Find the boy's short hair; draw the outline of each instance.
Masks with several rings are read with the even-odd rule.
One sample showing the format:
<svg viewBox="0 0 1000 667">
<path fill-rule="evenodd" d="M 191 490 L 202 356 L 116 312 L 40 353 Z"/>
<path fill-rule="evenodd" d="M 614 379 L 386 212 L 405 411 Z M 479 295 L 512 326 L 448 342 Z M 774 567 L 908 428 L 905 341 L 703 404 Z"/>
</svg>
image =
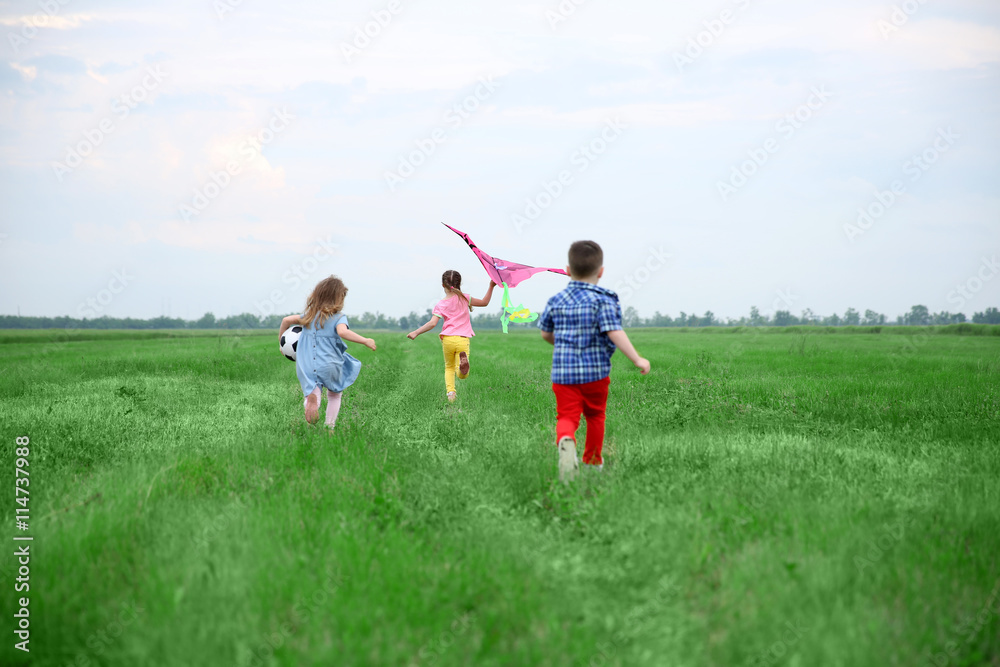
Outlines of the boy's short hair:
<svg viewBox="0 0 1000 667">
<path fill-rule="evenodd" d="M 595 242 L 587 240 L 574 242 L 570 247 L 568 255 L 568 261 L 571 273 L 576 277 L 588 278 L 596 274 L 603 265 L 603 252 L 600 246 Z"/>
</svg>

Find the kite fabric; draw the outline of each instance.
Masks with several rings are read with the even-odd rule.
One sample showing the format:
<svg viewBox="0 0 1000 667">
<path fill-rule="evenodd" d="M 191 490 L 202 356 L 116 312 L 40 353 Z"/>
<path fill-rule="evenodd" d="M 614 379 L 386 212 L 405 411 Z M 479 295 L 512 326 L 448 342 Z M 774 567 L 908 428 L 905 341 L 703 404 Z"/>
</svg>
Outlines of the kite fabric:
<svg viewBox="0 0 1000 667">
<path fill-rule="evenodd" d="M 467 234 L 446 224 L 442 224 L 463 238 L 479 259 L 494 283 L 501 285 L 506 283 L 507 287 L 514 288 L 520 283 L 538 273 L 547 271 L 563 275 L 568 275 L 564 270 L 552 268 L 537 268 L 492 257 L 479 249 Z"/>
<path fill-rule="evenodd" d="M 509 296 L 509 286 L 505 283 L 503 283 L 504 290 L 502 303 L 504 308 L 501 314 L 501 321 L 503 333 L 508 333 L 508 322 L 529 323 L 538 319 L 538 313 L 533 313 L 522 305 L 513 306 Z"/>
</svg>

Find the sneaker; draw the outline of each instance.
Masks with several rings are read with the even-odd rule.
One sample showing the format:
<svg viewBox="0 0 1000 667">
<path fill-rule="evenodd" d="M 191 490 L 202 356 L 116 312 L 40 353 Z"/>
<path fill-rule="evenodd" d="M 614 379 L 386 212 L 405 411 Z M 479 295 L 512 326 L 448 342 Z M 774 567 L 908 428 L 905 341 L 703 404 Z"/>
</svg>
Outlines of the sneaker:
<svg viewBox="0 0 1000 667">
<path fill-rule="evenodd" d="M 465 352 L 461 352 L 459 356 L 460 363 L 459 366 L 459 371 L 460 375 L 465 376 L 469 374 L 470 368 L 470 363 L 467 355 Z"/>
<path fill-rule="evenodd" d="M 573 480 L 578 472 L 579 466 L 576 454 L 576 443 L 571 437 L 565 436 L 559 440 L 558 444 L 559 458 L 559 480 L 565 483 Z"/>
<path fill-rule="evenodd" d="M 602 473 L 603 469 L 603 463 L 595 465 L 591 464 L 581 463 L 581 469 L 584 475 L 588 476 L 588 477 Z"/>
<path fill-rule="evenodd" d="M 448 401 L 454 403 L 457 398 L 457 393 L 455 392 L 448 392 L 447 395 Z"/>
</svg>

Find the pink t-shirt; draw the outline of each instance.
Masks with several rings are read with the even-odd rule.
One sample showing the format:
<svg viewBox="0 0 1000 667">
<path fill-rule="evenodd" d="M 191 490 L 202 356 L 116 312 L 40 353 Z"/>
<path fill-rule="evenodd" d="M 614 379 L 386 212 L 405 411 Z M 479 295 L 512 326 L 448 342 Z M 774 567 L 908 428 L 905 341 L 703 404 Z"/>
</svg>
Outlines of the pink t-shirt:
<svg viewBox="0 0 1000 667">
<path fill-rule="evenodd" d="M 442 300 L 434 307 L 433 314 L 440 317 L 444 320 L 441 336 L 456 336 L 471 337 L 475 335 L 471 325 L 470 312 L 467 302 L 456 295 Z M 470 294 L 465 294 L 465 299 L 470 299 Z"/>
</svg>

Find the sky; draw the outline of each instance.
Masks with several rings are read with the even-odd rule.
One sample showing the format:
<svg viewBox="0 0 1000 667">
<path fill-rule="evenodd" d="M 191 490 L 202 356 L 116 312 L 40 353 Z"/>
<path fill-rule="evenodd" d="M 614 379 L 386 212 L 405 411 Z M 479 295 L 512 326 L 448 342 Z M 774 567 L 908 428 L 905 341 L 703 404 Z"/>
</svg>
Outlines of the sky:
<svg viewBox="0 0 1000 667">
<path fill-rule="evenodd" d="M 482 297 L 489 280 L 473 254 L 440 221 L 466 231 L 486 252 L 517 263 L 564 268 L 569 244 L 582 238 L 600 242 L 605 254 L 604 284 L 643 316 L 711 311 L 718 317 L 810 309 L 820 315 L 870 309 L 895 317 L 916 304 L 969 315 L 1000 304 L 1000 6 L 995 0 L 807 3 L 784 0 L 729 0 L 693 3 L 589 0 L 484 2 L 441 0 L 270 3 L 263 0 L 0 1 L 0 314 L 186 318 L 299 312 L 316 281 L 335 273 L 349 286 L 346 312 L 422 313 L 442 296 L 440 274 L 451 268 L 463 273 L 463 289 Z M 539 311 L 567 279 L 546 272 L 516 287 L 514 301 Z"/>
</svg>

